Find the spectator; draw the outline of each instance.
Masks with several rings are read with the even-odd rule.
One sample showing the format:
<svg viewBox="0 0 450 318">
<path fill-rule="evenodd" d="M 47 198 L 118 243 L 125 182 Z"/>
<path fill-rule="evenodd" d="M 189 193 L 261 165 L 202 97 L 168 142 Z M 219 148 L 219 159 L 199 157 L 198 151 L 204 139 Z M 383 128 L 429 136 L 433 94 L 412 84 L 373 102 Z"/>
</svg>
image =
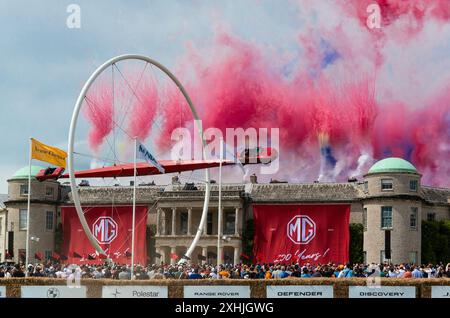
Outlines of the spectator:
<svg viewBox="0 0 450 318">
<path fill-rule="evenodd" d="M 198 268 L 194 268 L 196 269 L 192 269 L 192 271 L 188 278 L 191 279 L 201 279 L 202 277 L 198 272 Z"/>
<path fill-rule="evenodd" d="M 411 273 L 412 278 L 423 278 L 423 274 L 421 270 L 420 271 L 418 267 L 414 267 Z"/>
</svg>

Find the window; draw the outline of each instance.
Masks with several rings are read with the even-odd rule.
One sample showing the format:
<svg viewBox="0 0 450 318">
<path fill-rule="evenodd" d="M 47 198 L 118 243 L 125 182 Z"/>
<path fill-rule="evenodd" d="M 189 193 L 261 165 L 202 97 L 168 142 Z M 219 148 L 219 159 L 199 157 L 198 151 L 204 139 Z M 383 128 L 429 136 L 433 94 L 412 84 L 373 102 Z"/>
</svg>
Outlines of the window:
<svg viewBox="0 0 450 318">
<path fill-rule="evenodd" d="M 224 234 L 234 234 L 235 232 L 235 212 L 226 212 L 225 215 L 225 223 Z"/>
<path fill-rule="evenodd" d="M 390 206 L 385 206 L 381 207 L 381 228 L 392 228 L 392 207 Z"/>
<path fill-rule="evenodd" d="M 409 226 L 410 224 L 410 229 L 412 229 L 416 230 L 417 228 L 417 224 L 418 208 L 416 207 L 411 207 L 410 217 Z"/>
<path fill-rule="evenodd" d="M 393 190 L 393 183 L 392 179 L 381 179 L 381 189 L 382 191 L 386 191 Z"/>
<path fill-rule="evenodd" d="M 417 192 L 418 181 L 416 180 L 410 180 L 410 191 L 414 191 Z"/>
<path fill-rule="evenodd" d="M 55 188 L 50 187 L 46 187 L 46 196 L 49 196 L 53 197 L 54 189 Z"/>
<path fill-rule="evenodd" d="M 380 263 L 384 263 L 389 261 L 390 260 L 386 258 L 385 250 L 381 250 L 380 253 Z M 391 258 L 392 256 L 392 249 L 391 251 Z"/>
<path fill-rule="evenodd" d="M 368 230 L 367 229 L 367 208 L 364 208 L 363 211 L 363 223 L 364 231 Z"/>
<path fill-rule="evenodd" d="M 429 213 L 427 213 L 427 221 L 435 221 L 436 217 L 436 214 L 431 212 Z"/>
<path fill-rule="evenodd" d="M 409 253 L 409 260 L 410 264 L 417 264 L 418 260 L 417 257 L 418 253 L 416 251 L 412 251 L 410 252 Z"/>
<path fill-rule="evenodd" d="M 4 218 L 0 217 L 0 237 L 2 235 L 2 231 L 3 219 Z M 0 258 L 1 260 L 1 256 Z"/>
<path fill-rule="evenodd" d="M 46 214 L 46 230 L 52 231 L 54 228 L 54 212 L 52 211 L 47 211 Z"/>
<path fill-rule="evenodd" d="M 207 218 L 207 235 L 211 235 L 213 230 L 213 218 L 212 213 L 208 213 Z"/>
<path fill-rule="evenodd" d="M 363 251 L 363 260 L 364 264 L 367 264 L 367 252 L 365 251 Z"/>
<path fill-rule="evenodd" d="M 25 196 L 23 195 L 28 195 L 28 185 L 20 185 L 20 195 Z"/>
<path fill-rule="evenodd" d="M 50 250 L 45 250 L 44 259 L 46 260 L 50 260 L 52 255 L 52 251 Z"/>
<path fill-rule="evenodd" d="M 27 228 L 27 209 L 20 209 L 19 212 L 19 230 L 26 230 Z"/>
<path fill-rule="evenodd" d="M 180 234 L 187 234 L 188 217 L 188 213 L 186 212 L 181 212 L 180 215 Z"/>
<path fill-rule="evenodd" d="M 364 191 L 367 192 L 368 192 L 368 181 L 365 181 L 364 184 Z"/>
</svg>

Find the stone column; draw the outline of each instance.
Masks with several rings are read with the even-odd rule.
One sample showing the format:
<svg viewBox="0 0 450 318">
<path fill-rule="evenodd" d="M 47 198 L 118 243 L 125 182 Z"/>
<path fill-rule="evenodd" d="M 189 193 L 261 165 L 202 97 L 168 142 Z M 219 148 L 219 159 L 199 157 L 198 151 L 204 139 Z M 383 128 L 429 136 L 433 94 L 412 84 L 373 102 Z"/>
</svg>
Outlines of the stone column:
<svg viewBox="0 0 450 318">
<path fill-rule="evenodd" d="M 160 234 L 163 235 L 167 235 L 167 231 L 166 222 L 167 222 L 166 211 L 162 208 L 160 208 L 160 217 L 161 225 Z"/>
<path fill-rule="evenodd" d="M 223 248 L 222 244 L 218 250 L 218 254 L 219 253 L 217 256 L 216 260 L 217 262 L 220 261 L 220 264 L 219 263 L 216 265 L 219 265 L 224 263 L 224 246 Z"/>
<path fill-rule="evenodd" d="M 176 208 L 172 208 L 172 226 L 171 235 L 174 236 L 176 235 Z"/>
<path fill-rule="evenodd" d="M 207 246 L 203 246 L 205 247 L 202 247 L 202 255 L 206 257 L 206 260 L 202 260 L 202 265 L 204 265 L 207 261 L 208 254 L 207 251 L 208 247 Z"/>
<path fill-rule="evenodd" d="M 240 263 L 240 259 L 241 251 L 240 247 L 234 247 L 234 265 L 238 264 Z"/>
<path fill-rule="evenodd" d="M 170 259 L 170 263 L 171 265 L 175 265 L 176 260 L 172 258 L 172 254 L 176 253 L 176 247 L 171 247 L 170 254 L 171 252 Z"/>
<path fill-rule="evenodd" d="M 188 221 L 187 226 L 187 235 L 191 235 L 192 233 L 191 234 L 192 229 L 191 229 L 192 213 L 192 208 L 188 208 L 188 218 L 187 223 Z"/>
<path fill-rule="evenodd" d="M 156 236 L 159 236 L 160 234 L 160 227 L 161 227 L 160 223 L 160 219 L 161 209 L 159 208 L 157 208 L 156 217 Z"/>
<path fill-rule="evenodd" d="M 239 227 L 240 223 L 239 221 L 240 219 L 240 215 L 239 211 L 240 209 L 241 208 L 237 207 L 235 209 L 235 232 L 234 234 L 238 236 L 239 235 L 240 235 Z"/>
</svg>

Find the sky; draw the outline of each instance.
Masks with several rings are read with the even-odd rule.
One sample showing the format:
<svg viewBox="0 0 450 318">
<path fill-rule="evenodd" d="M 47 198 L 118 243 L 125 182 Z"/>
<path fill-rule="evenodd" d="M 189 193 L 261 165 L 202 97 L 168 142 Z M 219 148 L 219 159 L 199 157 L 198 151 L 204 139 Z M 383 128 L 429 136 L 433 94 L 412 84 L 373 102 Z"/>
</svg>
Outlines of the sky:
<svg viewBox="0 0 450 318">
<path fill-rule="evenodd" d="M 219 14 L 237 31 L 246 37 L 269 41 L 267 34 L 278 34 L 271 26 L 277 25 L 285 31 L 295 29 L 296 25 L 287 23 L 286 16 L 292 16 L 288 7 L 281 6 L 274 1 L 75 1 L 50 0 L 46 1 L 1 1 L 0 3 L 0 110 L 1 114 L 0 139 L 4 149 L 0 156 L 0 193 L 7 193 L 6 180 L 18 169 L 28 164 L 29 137 L 33 137 L 46 143 L 66 148 L 70 121 L 75 102 L 83 83 L 98 66 L 111 57 L 127 53 L 137 53 L 151 56 L 170 68 L 174 66 L 177 57 L 184 49 L 187 41 L 205 42 L 211 37 L 213 22 Z M 81 7 L 81 29 L 69 29 L 65 23 L 68 17 L 67 8 L 73 2 Z M 269 40 L 282 46 L 283 38 L 275 36 Z M 272 24 L 260 23 L 270 18 Z"/>
<path fill-rule="evenodd" d="M 215 37 L 218 26 L 223 29 L 235 39 L 259 48 L 272 57 L 263 61 L 276 68 L 281 61 L 286 70 L 296 55 L 307 55 L 309 47 L 302 39 L 302 35 L 318 32 L 329 36 L 328 30 L 335 27 L 332 22 L 341 19 L 345 21 L 342 26 L 350 47 L 363 51 L 366 41 L 355 19 L 341 17 L 345 11 L 332 1 L 315 2 L 309 1 L 250 0 L 174 1 L 80 1 L 49 0 L 43 1 L 18 0 L 12 1 L 0 0 L 0 140 L 3 147 L 0 156 L 0 193 L 7 193 L 7 179 L 18 169 L 28 164 L 28 141 L 31 136 L 51 145 L 66 149 L 70 120 L 76 99 L 83 84 L 95 68 L 111 57 L 127 53 L 137 53 L 147 55 L 159 61 L 170 69 L 179 69 L 180 60 L 186 62 L 187 53 L 192 47 L 204 53 L 206 63 L 208 51 L 211 47 L 221 49 Z M 387 100 L 395 100 L 410 105 L 426 104 L 428 96 L 437 96 L 446 84 L 450 62 L 450 29 L 447 23 L 439 24 L 426 23 L 419 35 L 408 40 L 396 36 L 395 32 L 384 42 L 381 50 L 388 61 L 384 63 L 377 80 L 381 84 L 380 94 Z M 81 7 L 81 28 L 67 28 L 67 6 L 74 3 Z M 327 54 L 326 62 L 332 64 L 334 59 L 346 53 L 345 47 L 332 44 L 332 49 L 337 47 L 337 54 Z M 448 131 L 438 156 L 442 160 L 449 152 Z M 334 170 L 343 162 L 336 149 Z M 432 169 L 436 164 L 423 163 L 424 169 Z M 356 163 L 363 154 L 360 150 L 357 156 L 352 157 Z M 198 99 L 203 102 L 209 100 L 200 93 Z M 443 170 L 446 175 L 450 171 L 446 163 Z M 381 159 L 377 157 L 370 151 L 370 159 Z M 397 89 L 390 91 L 385 88 L 393 86 Z M 292 172 L 286 172 L 279 177 L 285 177 Z M 437 180 L 436 185 L 448 185 Z M 402 50 L 401 41 L 407 41 Z M 304 179 L 312 180 L 308 174 Z"/>
</svg>

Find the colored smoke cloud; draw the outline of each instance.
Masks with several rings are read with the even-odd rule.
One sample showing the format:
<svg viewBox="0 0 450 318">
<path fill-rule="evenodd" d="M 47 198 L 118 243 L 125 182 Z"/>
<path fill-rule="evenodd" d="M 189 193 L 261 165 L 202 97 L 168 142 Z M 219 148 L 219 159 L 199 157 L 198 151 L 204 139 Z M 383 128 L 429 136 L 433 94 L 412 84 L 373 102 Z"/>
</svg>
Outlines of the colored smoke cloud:
<svg viewBox="0 0 450 318">
<path fill-rule="evenodd" d="M 331 2 L 299 1 L 298 14 L 306 25 L 292 41 L 298 49 L 290 54 L 281 54 L 265 44 L 244 40 L 218 24 L 213 39 L 208 46 L 189 45 L 173 70 L 185 86 L 196 106 L 205 128 L 216 127 L 224 132 L 227 127 L 280 128 L 280 172 L 274 178 L 295 181 L 344 181 L 351 176 L 360 176 L 377 160 L 390 156 L 402 157 L 412 162 L 423 175 L 423 183 L 433 185 L 449 186 L 450 163 L 450 77 L 446 73 L 450 66 L 450 58 L 443 54 L 435 55 L 450 38 L 450 3 L 444 0 L 426 1 L 379 0 L 382 17 L 382 29 L 368 30 L 366 7 L 374 0 Z M 149 138 L 162 150 L 169 146 L 170 134 L 175 127 L 192 125 L 192 117 L 186 104 L 176 87 L 164 87 L 164 97 L 147 84 L 138 91 L 142 104 L 134 106 L 128 130 L 143 140 Z M 102 106 L 94 112 L 85 112 L 91 124 L 90 143 L 94 150 L 111 130 L 110 117 L 111 108 L 107 91 L 97 93 L 97 100 Z M 161 131 L 151 131 L 152 123 L 157 117 Z M 164 107 L 157 109 L 157 103 L 164 103 Z M 330 13 L 322 17 L 321 12 Z"/>
</svg>

